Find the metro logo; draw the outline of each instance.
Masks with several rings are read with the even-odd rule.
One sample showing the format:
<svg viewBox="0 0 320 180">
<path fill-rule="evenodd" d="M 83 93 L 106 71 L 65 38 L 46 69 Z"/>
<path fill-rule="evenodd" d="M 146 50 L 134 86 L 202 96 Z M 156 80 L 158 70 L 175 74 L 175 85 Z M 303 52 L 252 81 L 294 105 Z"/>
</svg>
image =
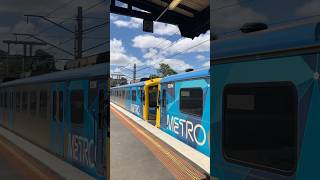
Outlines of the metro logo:
<svg viewBox="0 0 320 180">
<path fill-rule="evenodd" d="M 135 104 L 131 104 L 130 109 L 130 111 L 136 113 L 138 115 L 142 114 L 141 113 L 140 110 L 140 106 L 139 106 Z"/>
<path fill-rule="evenodd" d="M 207 134 L 204 128 L 201 124 L 195 124 L 194 126 L 193 122 L 173 116 L 172 115 L 171 119 L 169 115 L 167 115 L 167 129 L 182 137 L 186 139 L 186 140 L 189 139 L 193 142 L 196 142 L 197 145 L 202 146 L 206 143 L 207 138 L 206 136 Z M 201 134 L 202 134 L 203 139 L 199 139 Z M 199 131 L 198 136 L 196 134 L 197 131 Z"/>
<path fill-rule="evenodd" d="M 73 134 L 74 135 L 69 134 L 69 143 L 71 146 L 71 156 L 73 160 L 79 162 L 79 163 L 88 167 L 93 168 L 95 167 L 94 158 L 95 160 L 95 149 L 94 142 L 92 139 L 90 140 L 84 137 Z"/>
</svg>

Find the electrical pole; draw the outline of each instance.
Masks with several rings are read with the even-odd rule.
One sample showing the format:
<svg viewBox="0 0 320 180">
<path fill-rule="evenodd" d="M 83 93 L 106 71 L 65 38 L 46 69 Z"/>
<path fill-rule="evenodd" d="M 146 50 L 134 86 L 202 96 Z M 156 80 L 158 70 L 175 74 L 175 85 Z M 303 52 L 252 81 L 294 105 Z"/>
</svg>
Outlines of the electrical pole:
<svg viewBox="0 0 320 180">
<path fill-rule="evenodd" d="M 80 5 L 77 9 L 77 14 L 76 21 L 75 30 L 69 29 L 69 28 L 62 25 L 62 23 L 58 23 L 51 20 L 47 17 L 38 15 L 35 15 L 29 14 L 23 15 L 27 17 L 27 23 L 29 17 L 40 18 L 55 25 L 56 26 L 68 32 L 73 34 L 75 38 L 74 45 L 74 51 L 75 52 L 71 53 L 66 50 L 62 48 L 59 48 L 58 46 L 51 43 L 46 42 L 49 45 L 74 57 L 74 59 L 81 58 L 82 58 L 83 53 L 101 46 L 105 44 L 109 43 L 109 41 L 106 41 L 89 48 L 83 50 L 83 35 L 84 33 L 88 33 L 102 27 L 107 24 L 109 23 L 107 22 L 84 29 L 83 26 L 83 9 Z M 43 42 L 45 42 L 45 41 L 40 39 L 35 36 L 37 35 L 18 33 L 15 34 L 18 35 L 25 35 L 30 36 L 34 38 Z"/>
<path fill-rule="evenodd" d="M 134 64 L 133 75 L 133 80 L 135 83 L 136 79 L 136 64 Z"/>
<path fill-rule="evenodd" d="M 77 42 L 77 56 L 75 57 L 79 58 L 82 58 L 82 54 L 83 50 L 82 46 L 83 38 L 83 20 L 82 7 L 78 7 L 77 24 L 76 38 L 75 38 Z"/>
</svg>

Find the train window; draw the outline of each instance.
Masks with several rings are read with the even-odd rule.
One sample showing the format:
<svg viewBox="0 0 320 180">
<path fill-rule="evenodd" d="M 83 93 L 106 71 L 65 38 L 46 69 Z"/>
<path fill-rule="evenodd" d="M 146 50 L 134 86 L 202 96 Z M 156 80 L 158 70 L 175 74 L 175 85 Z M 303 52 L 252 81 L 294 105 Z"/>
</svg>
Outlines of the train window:
<svg viewBox="0 0 320 180">
<path fill-rule="evenodd" d="M 7 108 L 8 106 L 8 98 L 7 97 L 8 95 L 6 91 L 4 94 L 4 107 Z"/>
<path fill-rule="evenodd" d="M 227 85 L 224 90 L 223 95 L 223 145 L 224 157 L 230 161 L 267 170 L 275 171 L 279 173 L 289 174 L 293 173 L 296 167 L 297 157 L 297 95 L 296 90 L 292 84 L 282 82 L 280 83 L 263 83 L 245 84 Z"/>
<path fill-rule="evenodd" d="M 0 93 L 0 107 L 3 107 L 3 95 L 4 94 Z"/>
<path fill-rule="evenodd" d="M 34 115 L 36 113 L 37 103 L 37 99 L 36 92 L 34 91 L 30 93 L 30 98 L 29 103 L 30 103 L 29 105 L 30 109 L 30 113 Z"/>
<path fill-rule="evenodd" d="M 57 115 L 56 116 L 57 112 L 56 107 L 57 105 L 57 104 L 56 100 L 57 102 L 56 93 L 57 95 L 56 91 L 53 91 L 52 96 L 52 111 L 53 121 L 56 121 Z"/>
<path fill-rule="evenodd" d="M 59 121 L 62 122 L 63 120 L 63 93 L 61 90 L 59 93 L 59 98 L 58 96 L 59 100 Z"/>
<path fill-rule="evenodd" d="M 132 90 L 132 103 L 135 103 L 136 101 L 136 90 Z"/>
<path fill-rule="evenodd" d="M 47 91 L 43 90 L 41 91 L 40 92 L 40 100 L 39 113 L 40 117 L 45 118 L 47 117 L 47 108 L 48 104 L 47 102 L 48 98 L 48 94 Z"/>
<path fill-rule="evenodd" d="M 28 103 L 28 99 L 27 101 L 28 97 L 27 98 L 28 93 L 27 92 L 23 92 L 22 95 L 22 110 L 26 112 L 27 111 Z"/>
<path fill-rule="evenodd" d="M 166 91 L 167 90 L 163 89 L 162 94 L 162 107 L 165 108 L 166 106 Z"/>
<path fill-rule="evenodd" d="M 12 109 L 12 94 L 13 93 L 9 92 L 8 106 L 9 109 Z"/>
<path fill-rule="evenodd" d="M 142 88 L 140 91 L 140 98 L 141 104 L 144 104 L 144 92 Z"/>
<path fill-rule="evenodd" d="M 12 108 L 11 107 L 11 101 L 10 103 L 11 97 L 11 93 L 9 91 L 8 96 L 9 96 L 8 99 L 8 109 Z"/>
<path fill-rule="evenodd" d="M 182 88 L 180 91 L 180 111 L 184 113 L 192 115 L 201 116 L 203 111 L 203 92 L 201 88 Z"/>
<path fill-rule="evenodd" d="M 13 91 L 11 94 L 11 107 L 13 111 L 15 108 L 15 95 L 14 97 L 15 93 Z"/>
<path fill-rule="evenodd" d="M 0 93 L 0 107 L 3 107 L 3 93 Z"/>
<path fill-rule="evenodd" d="M 157 96 L 158 92 L 157 90 L 157 86 L 152 86 L 150 87 L 149 88 L 149 107 L 156 107 L 157 105 Z"/>
<path fill-rule="evenodd" d="M 21 101 L 20 97 L 21 99 L 20 92 L 16 92 L 16 112 L 20 112 Z"/>
<path fill-rule="evenodd" d="M 75 90 L 71 91 L 71 119 L 72 123 L 78 125 L 82 125 L 84 121 L 83 117 L 84 107 L 84 98 L 83 91 L 81 90 Z"/>
<path fill-rule="evenodd" d="M 8 106 L 9 109 L 12 109 L 12 94 L 13 93 L 9 92 Z"/>
</svg>

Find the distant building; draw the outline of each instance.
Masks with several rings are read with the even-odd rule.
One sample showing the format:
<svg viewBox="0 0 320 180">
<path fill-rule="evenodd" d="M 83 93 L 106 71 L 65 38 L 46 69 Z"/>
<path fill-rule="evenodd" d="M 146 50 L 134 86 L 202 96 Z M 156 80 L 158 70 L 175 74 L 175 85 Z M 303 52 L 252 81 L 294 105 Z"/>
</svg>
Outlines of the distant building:
<svg viewBox="0 0 320 180">
<path fill-rule="evenodd" d="M 35 56 L 12 55 L 8 55 L 6 51 L 0 50 L 0 80 L 2 81 L 6 81 L 26 77 L 43 74 L 56 71 L 54 60 L 54 57 L 48 53 L 42 50 L 37 50 L 34 55 Z"/>
</svg>

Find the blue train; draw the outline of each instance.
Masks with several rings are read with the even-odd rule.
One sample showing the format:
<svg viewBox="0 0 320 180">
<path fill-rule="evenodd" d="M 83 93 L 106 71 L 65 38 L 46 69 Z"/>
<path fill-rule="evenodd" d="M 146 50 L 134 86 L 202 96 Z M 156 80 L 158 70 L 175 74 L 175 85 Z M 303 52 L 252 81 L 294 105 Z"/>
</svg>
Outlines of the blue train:
<svg viewBox="0 0 320 180">
<path fill-rule="evenodd" d="M 7 82 L 0 85 L 0 125 L 6 128 L 68 162 L 98 179 L 105 179 L 106 167 L 106 142 L 108 127 L 108 121 L 109 111 L 107 79 L 108 67 L 106 63 L 91 66 L 58 72 L 22 79 Z"/>
<path fill-rule="evenodd" d="M 320 143 L 318 139 L 320 135 L 320 87 L 319 81 L 320 63 L 320 40 L 320 26 L 318 17 L 312 17 L 312 14 L 318 14 L 319 6 L 311 5 L 319 1 L 273 1 L 242 1 L 229 6 L 226 1 L 215 2 L 216 8 L 212 8 L 212 33 L 215 37 L 211 43 L 211 68 L 215 71 L 210 81 L 215 85 L 211 90 L 211 121 L 211 130 L 212 134 L 211 143 L 211 178 L 216 179 L 226 180 L 235 179 L 274 179 L 289 180 L 320 179 L 318 164 L 320 160 Z M 225 13 L 228 11 L 237 12 L 231 14 Z M 243 18 L 244 13 L 251 14 Z M 237 21 L 227 21 L 232 19 L 237 19 Z M 302 14 L 307 12 L 308 16 Z"/>
<path fill-rule="evenodd" d="M 210 155 L 210 148 L 209 144 L 210 134 L 210 83 L 209 70 L 203 70 L 199 71 L 189 72 L 163 78 L 160 82 L 160 111 L 161 117 L 160 124 L 160 129 L 183 142 L 196 149 L 202 153 L 208 156 Z"/>
<path fill-rule="evenodd" d="M 210 155 L 210 83 L 209 70 L 202 70 L 200 71 L 188 72 L 167 77 L 160 79 L 160 78 L 132 84 L 111 88 L 111 101 L 121 106 L 134 114 L 147 121 L 179 140 L 192 147 L 198 151 L 208 156 Z"/>
</svg>

